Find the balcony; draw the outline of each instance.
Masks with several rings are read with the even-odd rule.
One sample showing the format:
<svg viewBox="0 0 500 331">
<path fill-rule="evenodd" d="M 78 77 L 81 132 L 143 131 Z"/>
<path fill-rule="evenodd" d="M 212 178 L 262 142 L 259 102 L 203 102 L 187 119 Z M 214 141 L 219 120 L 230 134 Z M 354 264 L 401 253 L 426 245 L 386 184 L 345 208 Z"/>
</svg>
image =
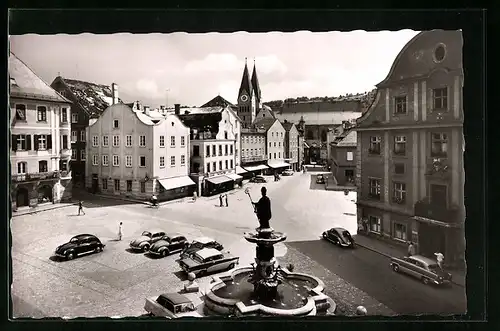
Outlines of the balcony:
<svg viewBox="0 0 500 331">
<path fill-rule="evenodd" d="M 426 198 L 416 202 L 414 208 L 414 215 L 430 219 L 447 223 L 457 223 L 459 220 L 459 208 L 455 206 L 448 208 L 440 204 L 432 203 L 429 198 Z"/>
<path fill-rule="evenodd" d="M 427 163 L 427 170 L 425 174 L 427 176 L 431 176 L 431 177 L 447 179 L 450 175 L 450 166 L 447 158 L 439 157 L 434 157 L 429 159 Z"/>
<path fill-rule="evenodd" d="M 11 177 L 11 181 L 16 183 L 23 182 L 30 182 L 34 181 L 47 180 L 60 178 L 62 172 L 58 171 L 54 171 L 52 172 L 34 173 L 20 174 L 12 175 Z"/>
<path fill-rule="evenodd" d="M 259 155 L 261 156 L 241 156 L 242 162 L 249 162 L 264 161 L 268 159 L 267 156 L 263 155 Z"/>
</svg>

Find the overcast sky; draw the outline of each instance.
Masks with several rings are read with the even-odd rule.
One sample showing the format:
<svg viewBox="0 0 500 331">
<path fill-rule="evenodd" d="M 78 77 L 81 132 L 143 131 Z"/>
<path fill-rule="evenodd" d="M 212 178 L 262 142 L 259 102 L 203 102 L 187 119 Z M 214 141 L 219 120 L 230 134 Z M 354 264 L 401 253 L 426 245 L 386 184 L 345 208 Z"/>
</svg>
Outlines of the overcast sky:
<svg viewBox="0 0 500 331">
<path fill-rule="evenodd" d="M 419 32 L 408 30 L 394 32 L 368 32 L 362 31 L 317 33 L 302 31 L 291 33 L 252 33 L 242 32 L 227 34 L 216 33 L 196 34 L 181 33 L 163 34 L 123 34 L 101 35 L 86 34 L 74 35 L 34 35 L 10 36 L 11 50 L 49 84 L 60 73 L 62 77 L 109 85 L 114 82 L 118 84 L 120 96 L 125 102 L 140 100 L 153 107 L 166 104 L 171 106 L 175 103 L 192 106 L 199 106 L 219 94 L 231 102 L 236 101 L 246 56 L 250 72 L 255 61 L 262 92 L 263 101 L 268 101 L 293 97 L 337 96 L 342 94 L 368 91 L 385 78 L 395 58 L 404 45 Z"/>
</svg>

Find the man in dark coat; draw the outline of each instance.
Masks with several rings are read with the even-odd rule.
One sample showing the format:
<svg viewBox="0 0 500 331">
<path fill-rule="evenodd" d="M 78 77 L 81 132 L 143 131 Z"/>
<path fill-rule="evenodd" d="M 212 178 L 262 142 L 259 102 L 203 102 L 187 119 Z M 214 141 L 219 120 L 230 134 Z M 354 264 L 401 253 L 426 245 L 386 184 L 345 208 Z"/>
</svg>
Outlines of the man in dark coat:
<svg viewBox="0 0 500 331">
<path fill-rule="evenodd" d="M 82 214 L 85 215 L 85 213 L 83 209 L 83 202 L 80 200 L 78 204 L 78 215 L 80 215 L 80 213 L 84 213 Z"/>
<path fill-rule="evenodd" d="M 272 216 L 271 211 L 271 204 L 270 199 L 266 196 L 267 191 L 266 187 L 261 187 L 261 192 L 262 196 L 257 203 L 253 202 L 254 208 L 256 213 L 259 220 L 260 228 L 268 228 L 270 227 L 269 222 Z"/>
</svg>

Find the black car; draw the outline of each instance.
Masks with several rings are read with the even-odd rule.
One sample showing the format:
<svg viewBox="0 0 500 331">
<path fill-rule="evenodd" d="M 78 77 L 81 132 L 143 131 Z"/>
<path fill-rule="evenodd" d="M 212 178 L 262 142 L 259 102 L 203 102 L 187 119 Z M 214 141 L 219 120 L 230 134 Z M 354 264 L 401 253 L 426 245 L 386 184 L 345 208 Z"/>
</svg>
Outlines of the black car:
<svg viewBox="0 0 500 331">
<path fill-rule="evenodd" d="M 346 229 L 338 227 L 334 228 L 332 228 L 322 233 L 322 238 L 331 242 L 336 245 L 338 245 L 342 247 L 354 247 L 355 243 L 354 240 L 351 235 Z"/>
<path fill-rule="evenodd" d="M 150 254 L 160 255 L 164 257 L 172 253 L 179 252 L 183 250 L 188 244 L 188 242 L 185 236 L 178 234 L 167 234 L 159 240 L 153 243 L 149 250 Z"/>
<path fill-rule="evenodd" d="M 185 258 L 188 257 L 196 252 L 205 248 L 213 248 L 219 251 L 223 251 L 223 245 L 216 241 L 215 239 L 207 237 L 199 237 L 201 238 L 197 238 L 192 242 L 184 248 L 180 255 L 181 258 Z"/>
<path fill-rule="evenodd" d="M 268 181 L 262 176 L 255 176 L 250 179 L 250 182 L 255 183 L 265 183 Z"/>
<path fill-rule="evenodd" d="M 69 242 L 57 247 L 55 251 L 55 255 L 59 257 L 65 258 L 67 260 L 71 260 L 75 257 L 93 252 L 97 253 L 102 251 L 105 246 L 95 235 L 87 234 L 82 234 L 72 237 Z"/>
</svg>

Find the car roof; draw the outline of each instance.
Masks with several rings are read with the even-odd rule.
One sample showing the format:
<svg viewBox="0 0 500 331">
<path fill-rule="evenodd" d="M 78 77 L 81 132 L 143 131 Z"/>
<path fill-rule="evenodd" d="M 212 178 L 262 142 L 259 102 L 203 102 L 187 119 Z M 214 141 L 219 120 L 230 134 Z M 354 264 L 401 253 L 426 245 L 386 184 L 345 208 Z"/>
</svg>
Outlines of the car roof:
<svg viewBox="0 0 500 331">
<path fill-rule="evenodd" d="M 80 234 L 78 235 L 77 235 L 71 238 L 85 239 L 83 238 L 94 238 L 97 236 L 90 234 Z"/>
<path fill-rule="evenodd" d="M 209 242 L 213 242 L 216 241 L 212 238 L 208 237 L 201 237 L 197 238 L 192 241 L 197 242 L 204 244 L 211 243 Z"/>
<path fill-rule="evenodd" d="M 197 255 L 204 259 L 221 254 L 220 251 L 217 250 L 213 248 L 204 248 L 195 253 Z"/>
<path fill-rule="evenodd" d="M 430 265 L 436 264 L 438 263 L 434 260 L 420 255 L 413 255 L 408 258 L 410 258 L 417 261 L 422 262 L 422 263 Z"/>
<path fill-rule="evenodd" d="M 149 233 L 154 234 L 160 232 L 166 233 L 164 232 L 166 231 L 159 229 L 151 229 L 149 230 L 145 230 L 142 232 L 151 232 Z"/>
<path fill-rule="evenodd" d="M 164 235 L 170 238 L 174 238 L 179 237 L 181 236 L 184 237 L 184 236 L 178 233 L 167 233 Z"/>
<path fill-rule="evenodd" d="M 331 228 L 339 232 L 340 233 L 344 232 L 342 231 L 348 231 L 344 228 L 338 227 L 333 227 L 335 228 Z"/>
<path fill-rule="evenodd" d="M 183 295 L 179 293 L 173 292 L 174 293 L 169 293 L 161 294 L 160 296 L 164 298 L 170 302 L 174 305 L 176 305 L 186 303 L 190 303 L 191 301 L 190 299 Z"/>
</svg>

